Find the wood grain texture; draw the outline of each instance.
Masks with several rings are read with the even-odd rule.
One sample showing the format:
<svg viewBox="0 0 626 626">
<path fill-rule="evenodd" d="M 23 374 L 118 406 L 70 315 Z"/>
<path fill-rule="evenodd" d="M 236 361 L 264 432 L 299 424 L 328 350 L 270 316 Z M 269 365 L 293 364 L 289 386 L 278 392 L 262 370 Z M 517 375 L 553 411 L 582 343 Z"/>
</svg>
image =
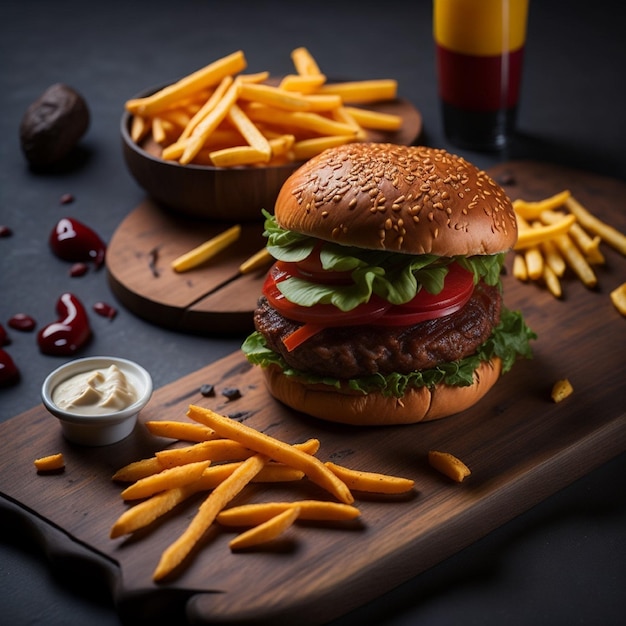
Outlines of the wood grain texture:
<svg viewBox="0 0 626 626">
<path fill-rule="evenodd" d="M 59 529 L 90 557 L 108 562 L 117 574 L 111 582 L 119 612 L 129 618 L 158 616 L 163 610 L 186 611 L 194 623 L 321 623 L 342 614 L 410 578 L 466 546 L 626 449 L 626 392 L 624 387 L 626 322 L 613 307 L 607 294 L 626 279 L 626 259 L 604 246 L 608 265 L 598 270 L 599 286 L 590 292 L 574 278 L 564 280 L 565 297 L 559 302 L 540 287 L 519 283 L 509 274 L 504 277 L 505 301 L 510 308 L 521 308 L 537 335 L 533 360 L 518 362 L 477 406 L 456 416 L 432 423 L 386 428 L 359 428 L 326 423 L 294 413 L 269 398 L 259 373 L 238 352 L 156 391 L 132 436 L 110 447 L 87 449 L 71 445 L 62 438 L 56 421 L 39 406 L 0 425 L 1 441 L 9 442 L 0 458 L 0 491 L 6 500 L 0 506 L 20 509 L 24 517 Z M 110 475 L 125 463 L 149 456 L 170 442 L 149 435 L 142 422 L 152 419 L 182 419 L 189 403 L 204 405 L 292 443 L 316 436 L 322 442 L 318 457 L 353 467 L 396 474 L 416 479 L 415 492 L 405 497 L 373 497 L 355 493 L 362 519 L 339 527 L 297 523 L 284 539 L 262 550 L 232 555 L 227 545 L 233 529 L 212 529 L 178 576 L 158 586 L 150 578 L 162 551 L 184 529 L 200 500 L 194 499 L 133 538 L 109 540 L 108 529 L 126 507 Z M 568 187 L 581 202 L 624 231 L 626 216 L 621 210 L 626 187 L 622 182 L 542 164 L 510 163 L 494 169 L 492 175 L 504 181 L 511 196 L 539 199 Z M 318 487 L 304 480 L 298 484 L 248 488 L 232 504 L 264 500 L 328 497 Z M 454 453 L 470 467 L 473 474 L 463 483 L 456 485 L 427 465 L 427 451 L 434 448 Z M 66 470 L 58 475 L 37 476 L 33 458 L 61 451 L 66 457 Z M 568 376 L 574 387 L 574 395 L 560 404 L 553 403 L 549 396 L 553 381 Z M 220 391 L 233 385 L 241 390 L 241 398 L 229 402 Z M 215 384 L 216 397 L 206 399 L 198 391 L 203 383 Z"/>
<path fill-rule="evenodd" d="M 264 278 L 265 269 L 242 275 L 238 272 L 243 261 L 265 246 L 262 221 L 242 224 L 241 236 L 236 242 L 205 263 L 187 272 L 179 273 L 172 270 L 171 262 L 179 256 L 226 230 L 230 225 L 223 222 L 209 222 L 183 218 L 163 209 L 147 198 L 124 219 L 109 242 L 106 262 L 109 285 L 121 303 L 140 317 L 163 327 L 211 336 L 222 332 L 239 333 L 252 329 L 252 315 Z"/>
</svg>

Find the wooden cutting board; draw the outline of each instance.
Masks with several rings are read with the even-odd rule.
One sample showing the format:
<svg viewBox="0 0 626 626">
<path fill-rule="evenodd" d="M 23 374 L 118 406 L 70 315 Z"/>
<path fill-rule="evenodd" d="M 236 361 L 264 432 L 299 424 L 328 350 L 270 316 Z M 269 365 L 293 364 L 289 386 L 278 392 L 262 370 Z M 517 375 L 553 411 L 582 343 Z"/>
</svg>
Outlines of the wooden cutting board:
<svg viewBox="0 0 626 626">
<path fill-rule="evenodd" d="M 35 525 L 58 559 L 72 552 L 109 570 L 112 590 L 119 612 L 129 621 L 185 612 L 193 623 L 245 622 L 318 624 L 351 610 L 444 559 L 626 449 L 626 392 L 624 388 L 626 323 L 610 302 L 608 292 L 626 280 L 626 259 L 605 245 L 606 266 L 598 269 L 599 287 L 591 292 L 573 278 L 564 279 L 565 298 L 559 302 L 538 286 L 521 284 L 509 274 L 504 277 L 505 301 L 510 308 L 522 308 L 531 327 L 538 333 L 533 360 L 518 362 L 477 406 L 454 417 L 430 423 L 388 428 L 357 428 L 321 422 L 294 412 L 269 398 L 258 369 L 252 368 L 238 352 L 156 391 L 133 434 L 121 443 L 102 448 L 80 448 L 62 439 L 57 423 L 40 405 L 0 425 L 0 439 L 8 443 L 0 456 L 1 516 L 16 515 Z M 283 539 L 263 549 L 233 555 L 227 545 L 234 531 L 216 528 L 210 531 L 178 577 L 156 586 L 150 578 L 162 551 L 182 532 L 200 502 L 196 498 L 133 538 L 112 540 L 107 536 L 112 523 L 126 508 L 120 497 L 121 486 L 111 482 L 111 474 L 124 464 L 150 455 L 170 442 L 147 435 L 143 422 L 152 419 L 182 419 L 189 403 L 207 406 L 291 443 L 315 437 L 322 441 L 318 457 L 354 467 L 415 478 L 415 492 L 403 497 L 377 497 L 354 493 L 362 518 L 346 525 L 298 524 Z M 621 182 L 553 166 L 528 163 L 510 163 L 492 170 L 512 196 L 539 199 L 568 187 L 581 202 L 622 230 L 626 230 L 626 215 L 621 209 L 626 188 Z M 249 487 L 233 502 L 328 497 L 306 480 L 296 484 Z M 432 448 L 453 452 L 468 464 L 473 474 L 462 484 L 453 483 L 427 466 L 426 455 Z M 64 473 L 38 477 L 31 462 L 35 457 L 60 451 L 67 457 Z M 576 394 L 558 405 L 549 396 L 553 381 L 568 376 Z M 238 387 L 242 397 L 229 401 L 221 394 L 226 387 Z M 203 397 L 198 390 L 205 382 L 215 385 L 215 397 Z"/>
</svg>

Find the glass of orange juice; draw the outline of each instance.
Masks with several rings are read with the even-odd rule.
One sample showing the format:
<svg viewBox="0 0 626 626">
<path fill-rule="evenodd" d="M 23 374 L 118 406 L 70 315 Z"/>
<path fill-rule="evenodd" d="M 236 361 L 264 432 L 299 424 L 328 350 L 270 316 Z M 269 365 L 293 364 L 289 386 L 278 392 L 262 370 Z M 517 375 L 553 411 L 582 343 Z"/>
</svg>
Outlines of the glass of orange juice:
<svg viewBox="0 0 626 626">
<path fill-rule="evenodd" d="M 438 84 L 445 134 L 449 141 L 462 148 L 481 150 L 497 150 L 505 147 L 514 131 L 520 92 L 529 0 L 434 0 L 433 30 L 436 49 Z"/>
</svg>

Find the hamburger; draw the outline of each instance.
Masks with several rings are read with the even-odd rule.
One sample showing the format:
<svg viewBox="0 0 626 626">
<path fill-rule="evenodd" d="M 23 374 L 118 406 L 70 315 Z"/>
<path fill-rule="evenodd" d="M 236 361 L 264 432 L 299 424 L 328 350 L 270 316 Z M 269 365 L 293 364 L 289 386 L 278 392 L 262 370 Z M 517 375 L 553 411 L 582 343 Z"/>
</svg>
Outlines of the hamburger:
<svg viewBox="0 0 626 626">
<path fill-rule="evenodd" d="M 329 149 L 305 163 L 286 180 L 275 202 L 274 215 L 264 211 L 267 248 L 275 261 L 267 275 L 254 315 L 255 330 L 241 347 L 249 362 L 262 367 L 270 394 L 286 405 L 317 418 L 356 425 L 406 424 L 446 417 L 475 405 L 520 356 L 531 357 L 529 341 L 535 337 L 519 313 L 503 307 L 501 275 L 505 254 L 517 240 L 517 224 L 512 205 L 504 191 L 485 173 L 462 158 L 440 149 L 373 143 L 356 143 Z"/>
</svg>

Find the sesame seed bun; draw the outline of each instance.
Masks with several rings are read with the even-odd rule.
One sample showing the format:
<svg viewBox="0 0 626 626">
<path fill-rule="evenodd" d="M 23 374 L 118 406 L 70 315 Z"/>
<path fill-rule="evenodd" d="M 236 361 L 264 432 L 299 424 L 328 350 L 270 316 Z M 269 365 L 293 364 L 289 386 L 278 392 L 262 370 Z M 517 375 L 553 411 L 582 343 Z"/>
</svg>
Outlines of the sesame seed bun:
<svg viewBox="0 0 626 626">
<path fill-rule="evenodd" d="M 487 174 L 462 158 L 440 149 L 375 143 L 354 143 L 330 149 L 311 159 L 296 171 L 284 184 L 278 196 L 275 207 L 275 219 L 283 228 L 347 246 L 412 254 L 432 254 L 440 256 L 463 256 L 496 254 L 510 249 L 517 239 L 517 225 L 512 205 L 505 193 Z"/>
</svg>

